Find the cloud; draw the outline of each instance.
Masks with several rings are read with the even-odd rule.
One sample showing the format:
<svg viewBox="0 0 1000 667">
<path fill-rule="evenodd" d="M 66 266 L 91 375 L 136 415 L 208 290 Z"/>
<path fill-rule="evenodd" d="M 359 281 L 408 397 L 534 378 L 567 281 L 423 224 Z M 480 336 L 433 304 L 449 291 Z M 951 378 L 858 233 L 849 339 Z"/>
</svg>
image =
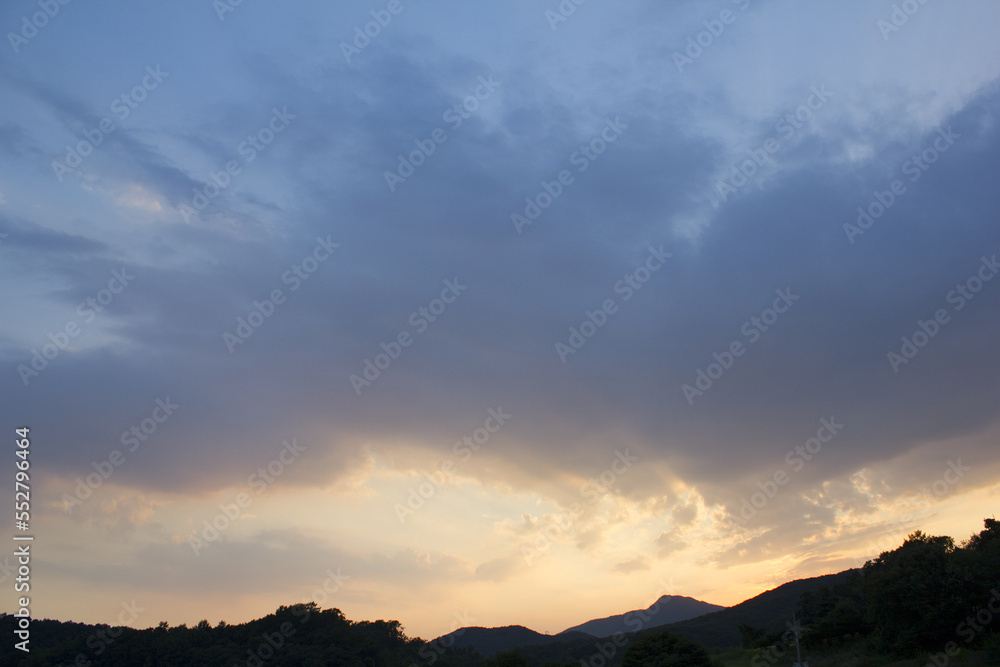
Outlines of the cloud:
<svg viewBox="0 0 1000 667">
<path fill-rule="evenodd" d="M 497 582 L 501 582 L 507 579 L 523 565 L 516 556 L 512 555 L 491 560 L 483 563 L 478 566 L 475 571 L 475 578 L 480 579 Z"/>
<path fill-rule="evenodd" d="M 614 566 L 614 571 L 624 574 L 629 574 L 638 571 L 648 571 L 651 567 L 648 559 L 642 556 L 639 556 L 628 561 L 620 562 Z"/>
<path fill-rule="evenodd" d="M 669 557 L 685 548 L 687 544 L 684 540 L 679 538 L 671 533 L 664 532 L 656 539 L 654 543 L 657 548 L 657 557 L 662 558 Z"/>
<path fill-rule="evenodd" d="M 467 459 L 418 523 L 453 519 L 438 545 L 405 526 L 358 554 L 317 538 L 295 520 L 286 538 L 319 573 L 334 560 L 399 586 L 505 583 L 515 570 L 509 550 L 545 536 L 579 568 L 623 572 L 696 561 L 710 573 L 805 549 L 804 569 L 840 562 L 895 515 L 916 508 L 929 521 L 956 497 L 988 489 L 995 481 L 995 349 L 1000 281 L 971 283 L 999 250 L 995 232 L 999 50 L 988 28 L 996 7 L 975 3 L 957 13 L 928 6 L 887 43 L 875 27 L 884 7 L 854 1 L 824 10 L 776 0 L 754 4 L 682 74 L 671 57 L 709 17 L 698 3 L 585 5 L 555 31 L 529 2 L 475 16 L 458 7 L 412 7 L 350 64 L 339 49 L 366 11 L 311 2 L 297 9 L 243 6 L 224 22 L 162 8 L 148 16 L 97 2 L 80 26 L 160 24 L 164 29 L 139 43 L 82 50 L 84 27 L 67 32 L 56 22 L 0 75 L 12 94 L 0 117 L 0 151 L 16 159 L 3 171 L 0 271 L 14 314 L 0 339 L 4 404 L 46 443 L 47 473 L 62 481 L 88 474 L 167 395 L 181 406 L 129 459 L 73 529 L 164 547 L 160 556 L 125 562 L 122 580 L 174 586 L 186 546 L 168 540 L 162 512 L 241 488 L 294 437 L 308 449 L 272 486 L 275 497 L 311 492 L 379 525 L 418 474 L 432 473 L 499 407 L 514 417 Z M 144 65 L 160 63 L 171 76 L 63 182 L 54 177 L 52 163 L 134 85 Z M 258 568 L 277 567 L 284 548 L 264 530 L 232 537 L 192 572 L 192 581 L 234 589 Z M 87 326 L 25 386 L 19 371 L 71 321 Z M 77 310 L 124 266 L 137 277 L 90 323 Z M 239 145 L 261 134 L 276 107 L 296 117 L 250 160 Z M 501 82 L 457 128 L 445 115 L 480 85 L 480 76 Z M 949 317 L 901 367 L 889 361 L 941 308 Z M 74 565 L 62 559 L 65 574 L 89 582 L 120 576 L 111 565 Z M 624 450 L 639 458 L 593 498 L 589 492 Z M 932 491 L 954 458 L 971 468 L 941 496 Z M 809 451 L 823 418 L 845 424 L 833 440 Z M 187 221 L 180 211 L 213 184 L 220 192 Z M 393 192 L 385 180 L 402 161 L 421 162 Z M 468 540 L 482 530 L 507 543 L 490 554 Z M 616 552 L 624 533 L 657 559 Z M 445 280 L 469 287 L 439 312 Z M 519 234 L 510 218 L 534 205 L 539 213 Z M 340 245 L 327 261 L 314 260 L 318 238 Z M 660 247 L 671 257 L 653 273 L 643 263 Z M 564 363 L 555 345 L 578 340 L 590 332 Z M 608 122 L 626 125 L 614 142 L 601 137 Z M 223 188 L 217 183 L 233 159 L 241 169 Z M 859 210 L 881 212 L 856 233 Z M 349 378 L 376 376 L 359 396 Z M 232 351 L 223 336 L 252 330 Z M 183 51 L 168 36 L 183 30 L 190 43 Z M 438 127 L 448 140 L 422 149 Z M 222 554 L 245 563 L 223 572 Z M 734 526 L 746 500 L 755 514 Z"/>
</svg>

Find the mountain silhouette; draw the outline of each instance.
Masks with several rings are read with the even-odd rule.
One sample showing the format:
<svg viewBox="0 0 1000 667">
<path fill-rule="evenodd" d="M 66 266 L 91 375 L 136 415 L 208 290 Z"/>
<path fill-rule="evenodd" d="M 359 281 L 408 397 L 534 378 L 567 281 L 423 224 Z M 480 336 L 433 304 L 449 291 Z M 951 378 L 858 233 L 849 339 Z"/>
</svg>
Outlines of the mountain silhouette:
<svg viewBox="0 0 1000 667">
<path fill-rule="evenodd" d="M 546 635 L 519 625 L 494 628 L 474 627 L 465 627 L 435 639 L 432 643 L 443 647 L 466 648 L 472 649 L 485 657 L 491 657 L 498 653 L 517 648 L 534 646 L 576 639 L 592 639 L 588 634 L 567 631 L 558 635 Z"/>
<path fill-rule="evenodd" d="M 783 632 L 791 620 L 791 613 L 804 593 L 813 592 L 822 587 L 830 587 L 845 582 L 852 570 L 848 570 L 839 573 L 795 580 L 788 582 L 731 607 L 727 607 L 702 616 L 672 623 L 663 628 L 705 645 L 729 648 L 741 645 L 739 626 L 743 624 L 760 627 L 768 632 Z"/>
<path fill-rule="evenodd" d="M 568 629 L 556 635 L 543 634 L 519 625 L 492 628 L 474 627 L 462 628 L 434 640 L 435 645 L 468 648 L 488 657 L 516 648 L 537 646 L 605 637 L 620 632 L 635 632 L 646 628 L 689 619 L 724 608 L 723 607 L 684 596 L 664 595 L 648 608 L 590 621 Z"/>
<path fill-rule="evenodd" d="M 621 632 L 635 632 L 643 629 L 686 620 L 723 609 L 724 607 L 685 596 L 663 595 L 649 607 L 643 610 L 636 610 L 600 619 L 591 620 L 565 630 L 560 636 L 573 632 L 582 632 L 595 637 L 605 637 Z"/>
</svg>

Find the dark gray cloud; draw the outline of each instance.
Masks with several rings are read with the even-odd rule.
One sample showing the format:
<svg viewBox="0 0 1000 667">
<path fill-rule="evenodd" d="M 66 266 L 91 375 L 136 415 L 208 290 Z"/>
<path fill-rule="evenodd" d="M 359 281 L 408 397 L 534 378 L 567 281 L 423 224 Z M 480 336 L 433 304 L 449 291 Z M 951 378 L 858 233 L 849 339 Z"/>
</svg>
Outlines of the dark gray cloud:
<svg viewBox="0 0 1000 667">
<path fill-rule="evenodd" d="M 972 66 L 962 51 L 963 81 L 935 93 L 928 54 L 892 72 L 835 64 L 849 44 L 870 55 L 882 47 L 871 8 L 851 7 L 855 32 L 817 31 L 813 58 L 772 59 L 758 49 L 764 19 L 783 3 L 756 3 L 682 74 L 671 58 L 712 14 L 741 3 L 588 5 L 554 32 L 534 4 L 496 16 L 496 37 L 454 7 L 408 8 L 349 64 L 338 46 L 370 10 L 239 8 L 222 22 L 203 6 L 156 12 L 164 27 L 189 27 L 191 48 L 128 33 L 137 17 L 99 7 L 89 20 L 127 38 L 127 45 L 97 44 L 57 76 L 49 60 L 82 42 L 45 42 L 68 34 L 71 8 L 21 54 L 1 56 L 13 104 L 0 115 L 0 150 L 19 163 L 0 172 L 0 263 L 5 294 L 20 315 L 0 337 L 4 406 L 46 443 L 37 459 L 60 483 L 87 475 L 167 396 L 181 406 L 118 471 L 112 482 L 134 490 L 199 498 L 241 483 L 293 436 L 308 445 L 307 464 L 290 467 L 280 482 L 285 489 L 323 489 L 371 464 L 371 452 L 428 470 L 493 407 L 516 416 L 463 473 L 496 493 L 537 491 L 561 506 L 579 500 L 578 480 L 595 477 L 625 447 L 641 461 L 609 492 L 614 499 L 648 505 L 668 523 L 649 529 L 648 552 L 608 566 L 627 574 L 712 543 L 703 561 L 721 567 L 771 558 L 797 544 L 833 545 L 839 510 L 859 520 L 933 482 L 948 458 L 960 456 L 975 466 L 963 483 L 970 489 L 996 483 L 990 434 L 995 428 L 999 280 L 986 281 L 972 299 L 953 294 L 1000 253 L 996 57 Z M 324 563 L 333 557 L 386 577 L 503 582 L 520 570 L 516 554 L 408 556 L 408 545 L 363 563 L 297 533 L 282 538 Z M 171 74 L 62 184 L 50 165 L 107 113 L 107 104 L 157 62 Z M 186 585 L 233 585 L 251 570 L 222 568 L 229 556 L 276 568 L 282 551 L 260 537 L 222 544 Z M 733 513 L 779 470 L 789 483 L 723 545 L 699 532 L 712 510 Z M 777 135 L 781 148 L 721 203 L 716 183 Z M 941 308 L 949 315 L 924 349 L 895 370 L 887 357 Z M 608 545 L 609 529 L 592 507 L 565 540 L 592 555 Z M 350 381 L 403 332 L 413 340 L 359 395 Z M 139 582 L 147 565 L 166 583 L 181 557 L 162 544 L 143 552 L 128 576 Z M 25 383 L 21 369 L 71 321 L 84 331 Z M 896 178 L 906 189 L 863 233 L 844 231 Z M 124 267 L 136 277 L 91 321 L 79 311 Z M 285 297 L 244 342 L 225 342 L 275 289 Z M 266 128 L 276 108 L 295 117 L 249 160 L 241 143 Z M 833 94 L 787 137 L 780 128 L 819 85 Z M 792 454 L 816 435 L 824 419 L 844 427 L 808 461 Z M 240 169 L 200 213 L 185 211 L 232 161 Z M 786 55 L 806 37 L 784 18 L 767 43 Z M 564 363 L 557 350 L 591 317 L 604 322 Z M 448 118 L 485 80 L 499 82 L 456 127 Z M 385 180 L 414 150 L 435 146 L 393 191 Z M 697 379 L 736 341 L 743 350 L 710 385 Z M 887 488 L 868 497 L 847 480 L 875 467 Z M 658 254 L 670 254 L 639 289 L 624 289 L 624 280 Z M 939 129 L 958 136 L 924 171 L 912 160 L 939 141 Z M 93 582 L 126 575 L 99 568 L 61 573 Z M 438 316 L 424 314 L 451 284 L 464 286 Z M 542 196 L 553 200 L 527 225 L 511 222 Z M 923 54 L 902 33 L 886 53 Z M 925 456 L 928 445 L 950 441 L 962 447 Z M 76 81 L 86 64 L 95 80 L 92 92 Z M 309 271 L 316 248 L 340 245 Z M 818 545 L 806 563 L 835 563 Z M 612 298 L 615 312 L 590 317 Z"/>
</svg>

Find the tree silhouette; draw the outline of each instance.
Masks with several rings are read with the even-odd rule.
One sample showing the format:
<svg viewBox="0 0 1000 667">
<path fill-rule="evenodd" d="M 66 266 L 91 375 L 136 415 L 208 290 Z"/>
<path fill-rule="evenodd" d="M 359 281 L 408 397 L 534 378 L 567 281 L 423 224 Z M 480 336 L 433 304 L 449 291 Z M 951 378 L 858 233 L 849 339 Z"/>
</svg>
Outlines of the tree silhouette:
<svg viewBox="0 0 1000 667">
<path fill-rule="evenodd" d="M 630 644 L 622 658 L 621 667 L 712 667 L 708 653 L 704 647 L 681 636 L 667 631 L 661 631 L 642 635 Z"/>
</svg>

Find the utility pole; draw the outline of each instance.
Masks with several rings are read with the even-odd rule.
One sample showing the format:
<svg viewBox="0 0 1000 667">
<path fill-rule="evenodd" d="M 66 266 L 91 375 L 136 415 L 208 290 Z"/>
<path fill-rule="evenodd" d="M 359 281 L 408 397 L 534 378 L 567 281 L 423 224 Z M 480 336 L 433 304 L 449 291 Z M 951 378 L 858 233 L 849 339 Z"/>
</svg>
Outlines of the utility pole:
<svg viewBox="0 0 1000 667">
<path fill-rule="evenodd" d="M 794 667 L 808 667 L 808 662 L 804 662 L 802 661 L 799 637 L 801 629 L 793 611 L 793 628 L 795 639 L 797 658 Z"/>
</svg>

